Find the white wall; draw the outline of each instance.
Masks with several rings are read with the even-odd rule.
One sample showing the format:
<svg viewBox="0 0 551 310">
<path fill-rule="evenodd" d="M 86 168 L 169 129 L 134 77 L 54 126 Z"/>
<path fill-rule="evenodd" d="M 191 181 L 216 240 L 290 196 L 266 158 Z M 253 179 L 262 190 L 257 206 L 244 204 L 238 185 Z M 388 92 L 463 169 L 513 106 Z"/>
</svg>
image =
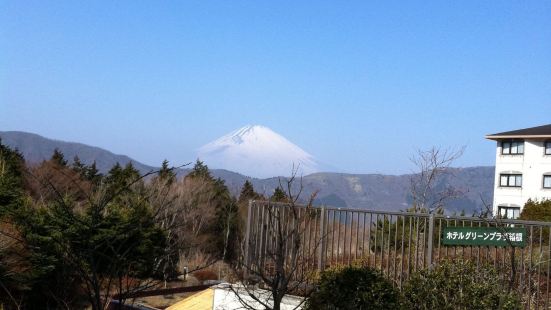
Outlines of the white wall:
<svg viewBox="0 0 551 310">
<path fill-rule="evenodd" d="M 498 206 L 503 205 L 516 205 L 522 208 L 529 198 L 533 200 L 551 199 L 551 189 L 543 189 L 543 174 L 551 174 L 551 155 L 545 155 L 544 145 L 544 141 L 529 140 L 525 140 L 524 145 L 524 155 L 501 155 L 501 142 L 497 141 L 496 154 L 496 167 L 495 174 L 493 210 L 495 215 L 497 215 Z M 500 182 L 499 177 L 501 173 L 508 173 L 510 172 L 521 172 L 523 176 L 522 187 L 517 188 L 499 187 Z"/>
</svg>

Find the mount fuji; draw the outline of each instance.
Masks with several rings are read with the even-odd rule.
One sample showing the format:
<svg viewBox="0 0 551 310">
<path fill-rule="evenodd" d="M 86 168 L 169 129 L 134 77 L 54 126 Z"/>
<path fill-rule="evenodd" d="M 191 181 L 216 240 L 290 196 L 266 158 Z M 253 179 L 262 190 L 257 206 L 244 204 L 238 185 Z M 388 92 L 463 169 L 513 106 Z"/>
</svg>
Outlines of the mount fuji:
<svg viewBox="0 0 551 310">
<path fill-rule="evenodd" d="M 281 176 L 289 176 L 295 168 L 297 175 L 306 175 L 321 171 L 325 168 L 311 155 L 279 134 L 266 127 L 258 125 L 248 125 L 232 132 L 220 138 L 201 147 L 198 151 L 198 158 L 206 163 L 209 167 L 234 171 L 254 178 L 265 178 Z"/>
</svg>

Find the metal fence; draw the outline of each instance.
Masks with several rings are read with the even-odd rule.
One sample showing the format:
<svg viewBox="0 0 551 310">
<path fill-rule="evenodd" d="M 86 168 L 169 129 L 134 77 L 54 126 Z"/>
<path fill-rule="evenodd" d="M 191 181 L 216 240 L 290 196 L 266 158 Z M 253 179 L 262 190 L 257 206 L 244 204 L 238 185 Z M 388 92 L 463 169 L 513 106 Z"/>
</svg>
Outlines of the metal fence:
<svg viewBox="0 0 551 310">
<path fill-rule="evenodd" d="M 345 265 L 360 261 L 364 264 L 380 270 L 400 288 L 412 272 L 433 266 L 444 260 L 462 259 L 474 262 L 478 267 L 490 264 L 498 271 L 504 285 L 513 284 L 515 289 L 522 295 L 525 307 L 529 309 L 550 309 L 551 241 L 551 223 L 528 221 L 440 215 L 436 214 L 376 211 L 371 210 L 318 207 L 292 206 L 285 204 L 255 201 L 251 201 L 249 205 L 246 236 L 245 260 L 249 262 L 257 262 L 257 268 L 266 268 L 265 263 L 278 244 L 285 246 L 292 244 L 291 239 L 300 239 L 300 249 L 284 249 L 285 255 L 294 255 L 294 264 L 299 264 L 303 275 L 324 269 L 336 265 Z M 526 247 L 475 246 L 443 246 L 443 232 L 446 227 L 512 227 L 522 227 L 526 229 Z"/>
</svg>

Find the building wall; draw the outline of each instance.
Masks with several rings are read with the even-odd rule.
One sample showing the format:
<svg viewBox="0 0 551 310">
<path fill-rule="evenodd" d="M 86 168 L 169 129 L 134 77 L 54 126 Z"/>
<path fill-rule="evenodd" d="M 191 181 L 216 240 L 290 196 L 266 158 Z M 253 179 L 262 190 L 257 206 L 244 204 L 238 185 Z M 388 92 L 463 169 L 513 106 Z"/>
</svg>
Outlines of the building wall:
<svg viewBox="0 0 551 310">
<path fill-rule="evenodd" d="M 551 174 L 551 155 L 545 155 L 544 145 L 544 141 L 530 140 L 524 140 L 524 155 L 502 155 L 501 142 L 497 141 L 496 154 L 496 161 L 493 208 L 494 214 L 497 214 L 498 206 L 502 205 L 509 206 L 518 206 L 522 208 L 529 198 L 533 200 L 551 199 L 551 189 L 543 189 L 543 174 Z M 518 188 L 500 187 L 500 174 L 505 173 L 514 173 L 519 171 L 522 175 L 522 187 Z"/>
</svg>

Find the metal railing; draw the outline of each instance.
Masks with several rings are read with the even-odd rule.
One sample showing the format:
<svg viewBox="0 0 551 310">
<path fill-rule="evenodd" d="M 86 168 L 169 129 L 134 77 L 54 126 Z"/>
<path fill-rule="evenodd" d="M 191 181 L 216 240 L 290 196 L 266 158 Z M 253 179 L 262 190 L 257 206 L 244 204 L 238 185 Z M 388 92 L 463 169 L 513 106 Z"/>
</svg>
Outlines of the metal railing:
<svg viewBox="0 0 551 310">
<path fill-rule="evenodd" d="M 294 254 L 296 263 L 300 264 L 301 275 L 323 270 L 331 266 L 351 264 L 360 260 L 363 264 L 380 270 L 400 288 L 412 272 L 433 266 L 443 260 L 463 259 L 475 262 L 478 267 L 489 264 L 497 270 L 504 284 L 509 283 L 522 295 L 525 307 L 531 309 L 550 309 L 551 261 L 551 223 L 530 221 L 440 215 L 436 214 L 380 211 L 357 209 L 346 209 L 323 207 L 292 206 L 285 204 L 260 201 L 250 201 L 246 234 L 245 262 L 256 262 L 257 268 L 263 268 L 275 250 L 274 245 L 285 243 L 296 245 L 299 239 L 300 250 Z M 447 227 L 509 227 L 525 227 L 526 234 L 526 247 L 470 246 L 443 246 L 443 230 Z M 277 221 L 283 224 L 278 226 L 279 234 L 275 234 Z M 290 255 L 292 250 L 284 249 L 286 255 Z"/>
</svg>

